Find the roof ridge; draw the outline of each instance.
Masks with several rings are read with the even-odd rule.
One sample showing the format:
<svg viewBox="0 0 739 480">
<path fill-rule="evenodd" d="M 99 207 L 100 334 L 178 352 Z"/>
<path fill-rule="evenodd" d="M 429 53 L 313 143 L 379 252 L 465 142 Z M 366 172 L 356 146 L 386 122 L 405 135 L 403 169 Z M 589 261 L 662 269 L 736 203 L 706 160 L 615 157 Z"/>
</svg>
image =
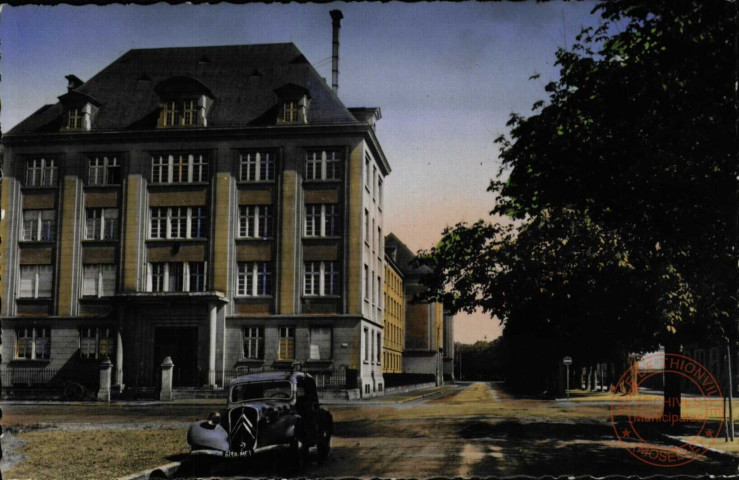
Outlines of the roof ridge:
<svg viewBox="0 0 739 480">
<path fill-rule="evenodd" d="M 141 51 L 164 50 L 175 50 L 198 49 L 228 48 L 239 47 L 254 47 L 277 46 L 282 46 L 291 45 L 297 49 L 297 46 L 292 42 L 273 42 L 269 43 L 236 44 L 212 45 L 204 45 L 182 46 L 160 47 L 132 48 L 128 50 L 128 52 Z"/>
</svg>

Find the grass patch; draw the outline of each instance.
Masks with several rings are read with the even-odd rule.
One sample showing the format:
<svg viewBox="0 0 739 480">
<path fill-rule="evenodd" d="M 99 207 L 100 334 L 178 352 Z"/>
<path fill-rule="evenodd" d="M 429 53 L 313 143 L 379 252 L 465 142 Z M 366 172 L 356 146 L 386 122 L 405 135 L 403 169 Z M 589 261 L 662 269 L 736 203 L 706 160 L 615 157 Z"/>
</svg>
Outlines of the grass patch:
<svg viewBox="0 0 739 480">
<path fill-rule="evenodd" d="M 601 402 L 606 401 L 610 402 L 633 401 L 653 401 L 661 399 L 662 395 L 646 394 L 641 394 L 631 395 L 619 393 L 614 394 L 610 392 L 594 392 L 572 391 L 571 389 L 569 401 L 576 402 Z"/>
<path fill-rule="evenodd" d="M 179 454 L 187 453 L 188 449 L 185 439 L 186 429 L 110 430 L 72 430 L 34 431 L 19 433 L 17 437 L 28 442 L 17 452 L 27 457 L 23 462 L 5 473 L 6 478 L 57 479 L 113 479 L 142 470 L 171 462 L 170 457 Z"/>
</svg>

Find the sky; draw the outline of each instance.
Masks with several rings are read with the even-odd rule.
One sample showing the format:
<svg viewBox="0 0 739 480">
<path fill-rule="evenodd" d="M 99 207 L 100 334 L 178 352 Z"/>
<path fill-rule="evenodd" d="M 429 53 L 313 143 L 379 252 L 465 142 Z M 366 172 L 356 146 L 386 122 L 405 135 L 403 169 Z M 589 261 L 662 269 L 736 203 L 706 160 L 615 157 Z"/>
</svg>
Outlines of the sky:
<svg viewBox="0 0 739 480">
<path fill-rule="evenodd" d="M 591 14 L 594 2 L 507 3 L 390 3 L 369 3 L 204 5 L 20 6 L 3 8 L 0 14 L 0 97 L 2 104 L 0 123 L 5 132 L 44 104 L 53 103 L 66 91 L 65 75 L 74 74 L 85 81 L 131 48 L 293 42 L 330 83 L 331 75 L 331 9 L 341 8 L 339 96 L 347 107 L 381 107 L 383 118 L 378 122 L 377 134 L 393 170 L 385 182 L 385 232 L 393 232 L 413 250 L 432 248 L 446 226 L 488 218 L 495 199 L 485 190 L 500 168 L 495 138 L 509 131 L 505 125 L 511 113 L 530 114 L 533 102 L 545 98 L 544 86 L 559 75 L 553 64 L 555 49 L 570 45 L 583 26 L 599 24 L 599 17 Z M 497 319 L 481 314 L 458 314 L 455 320 L 455 340 L 464 343 L 493 339 L 501 333 Z M 528 79 L 537 72 L 539 79 Z"/>
</svg>

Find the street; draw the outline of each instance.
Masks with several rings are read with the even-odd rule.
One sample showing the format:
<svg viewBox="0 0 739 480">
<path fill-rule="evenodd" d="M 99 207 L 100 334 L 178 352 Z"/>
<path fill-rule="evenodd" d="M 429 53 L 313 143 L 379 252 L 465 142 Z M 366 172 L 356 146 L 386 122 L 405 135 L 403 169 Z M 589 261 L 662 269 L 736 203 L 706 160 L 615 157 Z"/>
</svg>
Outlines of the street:
<svg viewBox="0 0 739 480">
<path fill-rule="evenodd" d="M 329 458 L 322 464 L 308 462 L 300 477 L 449 477 L 535 475 L 669 475 L 731 474 L 737 471 L 736 462 L 703 457 L 683 467 L 668 469 L 647 465 L 633 458 L 619 443 L 610 424 L 608 404 L 582 404 L 510 397 L 497 386 L 484 383 L 466 383 L 425 393 L 421 392 L 361 402 L 327 405 L 335 417 L 335 433 Z M 82 407 L 65 405 L 6 405 L 5 425 L 37 425 L 69 432 L 84 430 L 178 429 L 175 433 L 182 436 L 180 449 L 161 459 L 160 464 L 176 461 L 183 462 L 177 474 L 180 478 L 192 475 L 192 467 L 183 453 L 186 449 L 184 433 L 187 423 L 205 417 L 216 405 L 182 403 L 173 405 L 91 405 Z M 201 474 L 222 477 L 257 476 L 285 476 L 283 459 L 276 455 L 247 463 L 230 462 L 207 466 Z"/>
</svg>

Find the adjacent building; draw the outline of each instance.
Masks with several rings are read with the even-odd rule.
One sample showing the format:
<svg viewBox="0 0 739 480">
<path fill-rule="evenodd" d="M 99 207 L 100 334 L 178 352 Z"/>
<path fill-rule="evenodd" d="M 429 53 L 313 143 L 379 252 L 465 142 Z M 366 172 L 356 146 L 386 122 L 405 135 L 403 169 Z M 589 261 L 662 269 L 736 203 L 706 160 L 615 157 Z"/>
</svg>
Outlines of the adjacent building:
<svg viewBox="0 0 739 480">
<path fill-rule="evenodd" d="M 395 263 L 403 275 L 403 283 L 405 314 L 405 330 L 402 360 L 404 373 L 433 374 L 440 385 L 443 381 L 444 367 L 443 363 L 444 341 L 444 310 L 442 302 L 421 302 L 416 299 L 424 290 L 421 279 L 424 274 L 431 273 L 429 267 L 413 265 L 414 253 L 391 232 L 385 239 L 388 256 L 395 259 Z"/>
<path fill-rule="evenodd" d="M 279 44 L 130 50 L 86 82 L 69 74 L 67 90 L 56 104 L 43 106 L 4 136 L 2 200 L 0 285 L 2 324 L 2 369 L 10 372 L 25 369 L 90 371 L 106 356 L 113 360 L 116 386 L 138 388 L 156 385 L 160 363 L 169 355 L 175 364 L 174 385 L 217 386 L 228 380 L 228 371 L 247 366 L 289 367 L 296 360 L 315 370 L 344 371 L 366 397 L 383 391 L 385 303 L 383 293 L 386 272 L 383 226 L 383 181 L 391 170 L 374 131 L 380 108 L 347 109 L 337 96 L 337 73 L 332 90 L 294 44 Z M 442 335 L 435 322 L 427 343 L 412 343 L 413 348 L 438 349 Z M 335 38 L 339 22 L 333 13 Z"/>
<path fill-rule="evenodd" d="M 385 276 L 383 292 L 384 298 L 384 332 L 383 355 L 383 372 L 388 373 L 403 373 L 403 352 L 405 340 L 405 302 L 403 278 L 403 274 L 395 262 L 395 250 L 388 252 L 386 248 L 385 261 Z"/>
</svg>

